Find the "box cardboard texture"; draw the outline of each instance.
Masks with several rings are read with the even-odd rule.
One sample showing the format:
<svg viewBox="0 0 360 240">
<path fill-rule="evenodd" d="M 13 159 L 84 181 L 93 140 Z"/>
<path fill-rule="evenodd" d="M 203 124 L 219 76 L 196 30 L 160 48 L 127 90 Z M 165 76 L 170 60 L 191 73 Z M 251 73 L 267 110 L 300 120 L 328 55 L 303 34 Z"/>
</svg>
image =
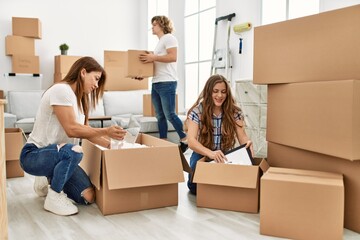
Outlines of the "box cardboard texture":
<svg viewBox="0 0 360 240">
<path fill-rule="evenodd" d="M 183 169 L 178 146 L 176 144 L 168 142 L 146 134 L 140 134 L 136 142 L 150 147 L 144 148 L 120 149 L 104 150 L 86 140 L 83 141 L 83 146 L 84 156 L 81 165 L 90 177 L 92 182 L 96 188 L 96 202 L 100 210 L 104 215 L 127 212 L 178 205 L 178 183 L 184 181 Z"/>
<path fill-rule="evenodd" d="M 253 82 L 257 84 L 266 84 L 315 81 L 346 79 L 360 79 L 360 29 L 358 25 L 360 21 L 360 5 L 356 5 L 349 7 L 325 12 L 309 16 L 277 23 L 261 26 L 254 28 L 254 71 Z"/>
<path fill-rule="evenodd" d="M 202 207 L 236 211 L 252 213 L 257 213 L 259 210 L 259 187 L 261 174 L 267 170 L 269 167 L 265 159 L 255 159 L 256 165 L 250 166 L 230 164 L 223 164 L 209 163 L 202 161 L 198 162 L 195 169 L 193 181 L 197 183 L 197 206 Z"/>
<path fill-rule="evenodd" d="M 127 61 L 125 61 L 126 77 L 140 77 L 138 76 L 145 77 L 152 77 L 154 74 L 154 64 L 152 63 L 145 63 L 141 62 L 139 58 L 140 54 L 147 53 L 147 51 L 143 50 L 128 50 L 127 53 Z"/>
<path fill-rule="evenodd" d="M 30 18 L 16 17 L 12 17 L 12 34 L 18 36 L 30 37 L 32 38 L 41 39 L 42 37 L 42 25 L 40 20 L 36 18 Z"/>
<path fill-rule="evenodd" d="M 302 170 L 285 168 L 278 168 L 270 167 L 266 173 L 262 176 L 261 180 L 260 207 L 260 233 L 268 235 L 293 239 L 342 239 L 343 235 L 344 203 L 344 193 L 343 176 L 340 174 L 317 171 Z"/>
<path fill-rule="evenodd" d="M 152 103 L 151 94 L 144 94 L 143 97 L 143 116 L 151 117 L 155 117 L 156 115 L 154 107 Z M 176 93 L 175 104 L 175 111 L 178 115 L 178 96 Z"/>
<path fill-rule="evenodd" d="M 331 172 L 342 174 L 344 177 L 345 201 L 344 222 L 344 227 L 357 232 L 360 233 L 360 180 L 359 176 L 360 168 L 360 161 L 354 161 L 352 162 L 344 159 L 309 151 L 269 142 L 268 143 L 268 161 L 271 166 L 289 168 L 311 170 Z"/>
<path fill-rule="evenodd" d="M 9 35 L 5 37 L 6 53 L 7 56 L 18 55 L 29 55 L 34 56 L 35 54 L 35 43 L 34 38 L 23 37 L 21 36 L 15 36 Z"/>
<path fill-rule="evenodd" d="M 140 81 L 132 78 L 126 77 L 127 73 L 126 67 L 127 63 L 127 51 L 108 51 L 107 49 L 104 53 L 104 67 L 107 74 L 107 78 L 105 86 L 105 90 L 116 91 L 136 90 L 147 89 L 149 88 L 148 83 L 147 77 Z"/>
<path fill-rule="evenodd" d="M 5 128 L 5 148 L 6 170 L 6 174 L 7 178 L 19 177 L 23 177 L 24 176 L 24 172 L 20 165 L 20 160 L 19 162 L 20 154 L 20 153 L 24 144 L 23 131 L 19 128 Z"/>
<path fill-rule="evenodd" d="M 75 62 L 82 57 L 80 56 L 61 55 L 57 55 L 56 57 L 55 55 L 54 65 L 55 73 L 58 73 L 67 74 L 70 69 Z"/>
<path fill-rule="evenodd" d="M 267 140 L 273 142 L 333 156 L 351 160 L 360 160 L 360 80 L 343 80 L 341 81 L 314 82 L 268 85 L 268 92 L 267 131 Z"/>
<path fill-rule="evenodd" d="M 12 72 L 15 73 L 28 73 L 32 74 L 35 73 L 39 74 L 40 72 L 40 65 L 39 56 L 23 55 L 13 55 L 12 58 Z"/>
</svg>

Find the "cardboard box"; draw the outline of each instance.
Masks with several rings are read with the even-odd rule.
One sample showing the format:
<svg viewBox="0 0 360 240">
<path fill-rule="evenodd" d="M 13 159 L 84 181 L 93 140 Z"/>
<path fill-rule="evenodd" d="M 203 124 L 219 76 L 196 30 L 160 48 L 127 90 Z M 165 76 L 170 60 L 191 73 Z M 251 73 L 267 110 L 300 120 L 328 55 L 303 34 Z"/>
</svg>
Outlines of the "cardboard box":
<svg viewBox="0 0 360 240">
<path fill-rule="evenodd" d="M 35 38 L 40 39 L 42 38 L 42 26 L 41 21 L 37 18 L 30 18 L 16 17 L 12 17 L 12 31 L 13 35 L 20 36 Z"/>
<path fill-rule="evenodd" d="M 268 159 L 269 165 L 276 167 L 292 168 L 299 169 L 322 171 L 338 173 L 344 175 L 345 202 L 344 221 L 344 227 L 356 232 L 360 233 L 360 180 L 359 176 L 360 168 L 360 161 L 347 161 L 347 160 L 309 151 L 299 149 L 291 147 L 270 142 L 268 142 Z"/>
<path fill-rule="evenodd" d="M 12 73 L 28 73 L 32 74 L 35 73 L 39 74 L 40 72 L 40 65 L 39 56 L 23 55 L 13 55 L 12 58 Z"/>
<path fill-rule="evenodd" d="M 5 128 L 5 148 L 6 170 L 6 174 L 7 178 L 19 177 L 23 177 L 24 176 L 24 172 L 21 167 L 20 165 L 20 161 L 19 160 L 21 151 L 24 145 L 23 131 L 19 128 Z"/>
<path fill-rule="evenodd" d="M 82 57 L 80 56 L 61 55 L 57 55 L 56 57 L 55 55 L 55 61 L 54 59 L 55 64 L 54 69 L 55 69 L 55 73 L 60 73 L 67 74 L 70 69 L 75 62 Z"/>
<path fill-rule="evenodd" d="M 147 52 L 144 50 L 139 50 L 117 51 L 110 51 L 104 50 L 104 67 L 106 68 L 110 67 L 123 68 L 123 76 L 121 77 L 130 78 L 137 77 L 141 76 L 145 78 L 153 76 L 154 72 L 153 67 L 153 63 L 142 63 L 139 59 L 139 54 Z"/>
<path fill-rule="evenodd" d="M 269 85 L 268 88 L 267 133 L 267 140 L 273 142 L 325 154 L 350 160 L 360 160 L 360 80 L 343 80 L 339 81 L 315 82 Z"/>
<path fill-rule="evenodd" d="M 148 79 L 146 78 L 140 81 L 135 79 L 125 77 L 125 71 L 124 67 L 105 67 L 105 70 L 107 74 L 107 77 L 105 85 L 105 90 L 114 91 L 118 91 L 139 90 L 144 90 L 149 88 Z"/>
<path fill-rule="evenodd" d="M 348 79 L 360 79 L 360 49 L 359 45 L 360 39 L 360 28 L 357 26 L 360 21 L 360 5 L 356 5 L 349 7 L 325 12 L 309 16 L 257 27 L 254 28 L 254 69 L 253 82 L 257 84 L 266 84 L 331 80 Z"/>
<path fill-rule="evenodd" d="M 35 43 L 34 38 L 25 37 L 8 35 L 5 39 L 6 54 L 7 56 L 16 55 L 30 55 L 34 56 L 35 54 Z"/>
<path fill-rule="evenodd" d="M 257 165 L 250 166 L 230 164 L 222 164 L 210 163 L 199 161 L 196 166 L 193 181 L 197 183 L 197 206 L 202 207 L 219 209 L 236 211 L 253 213 L 257 213 L 259 210 L 259 187 L 261 174 L 266 171 L 269 166 L 265 160 L 261 159 L 255 159 Z"/>
<path fill-rule="evenodd" d="M 92 182 L 96 188 L 96 202 L 100 210 L 104 215 L 127 212 L 178 205 L 178 183 L 184 181 L 183 168 L 178 145 L 146 134 L 140 134 L 136 142 L 150 147 L 147 148 L 117 149 L 102 149 L 86 140 L 83 140 L 83 146 L 84 156 L 81 165 L 89 175 Z"/>
<path fill-rule="evenodd" d="M 144 94 L 143 97 L 143 116 L 151 117 L 155 117 L 156 115 L 154 107 L 152 103 L 151 94 Z M 178 96 L 176 93 L 175 104 L 175 111 L 178 115 Z"/>
<path fill-rule="evenodd" d="M 260 206 L 260 233 L 262 234 L 292 239 L 342 239 L 343 235 L 344 203 L 344 193 L 343 176 L 340 174 L 317 171 L 302 170 L 285 168 L 278 168 L 270 167 L 266 173 L 262 176 L 261 181 Z"/>
<path fill-rule="evenodd" d="M 154 64 L 152 63 L 144 63 L 139 60 L 139 58 L 140 54 L 147 53 L 147 51 L 143 50 L 128 50 L 127 53 L 127 61 L 125 61 L 126 77 L 139 77 L 137 76 L 146 77 L 152 77 L 154 74 Z"/>
</svg>

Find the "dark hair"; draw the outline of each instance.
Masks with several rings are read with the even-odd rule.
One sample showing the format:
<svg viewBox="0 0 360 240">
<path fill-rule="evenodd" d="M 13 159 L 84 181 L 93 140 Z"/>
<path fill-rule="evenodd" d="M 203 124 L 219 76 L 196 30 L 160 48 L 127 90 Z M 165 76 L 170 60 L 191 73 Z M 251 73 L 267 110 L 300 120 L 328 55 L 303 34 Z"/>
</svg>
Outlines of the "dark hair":
<svg viewBox="0 0 360 240">
<path fill-rule="evenodd" d="M 151 19 L 151 23 L 157 22 L 155 23 L 159 24 L 160 28 L 163 30 L 164 34 L 171 33 L 174 31 L 173 25 L 171 20 L 168 17 L 164 16 L 155 16 Z"/>
<path fill-rule="evenodd" d="M 213 90 L 216 84 L 221 83 L 225 83 L 226 89 L 226 98 L 222 105 L 222 118 L 221 135 L 222 133 L 221 142 L 221 150 L 226 151 L 230 149 L 235 145 L 236 139 L 236 128 L 237 124 L 234 118 L 234 114 L 242 110 L 236 105 L 236 101 L 232 95 L 229 83 L 222 75 L 217 74 L 210 77 L 205 84 L 203 89 L 194 105 L 192 106 L 188 112 L 189 115 L 193 109 L 200 104 L 202 105 L 202 108 L 200 120 L 199 141 L 202 145 L 210 149 L 213 149 L 214 143 L 213 135 L 214 137 L 212 119 L 214 106 L 214 102 L 212 96 Z"/>
<path fill-rule="evenodd" d="M 61 82 L 65 82 L 69 84 L 75 83 L 76 87 L 75 94 L 77 98 L 77 104 L 79 108 L 84 114 L 87 122 L 90 108 L 93 109 L 95 108 L 97 104 L 99 99 L 103 96 L 106 78 L 106 73 L 104 69 L 96 60 L 91 57 L 86 56 L 79 59 L 74 63 L 65 77 Z M 81 77 L 81 73 L 82 69 L 85 69 L 87 73 L 94 72 L 101 72 L 101 76 L 98 82 L 98 88 L 91 92 L 90 96 L 84 92 L 84 82 Z"/>
</svg>

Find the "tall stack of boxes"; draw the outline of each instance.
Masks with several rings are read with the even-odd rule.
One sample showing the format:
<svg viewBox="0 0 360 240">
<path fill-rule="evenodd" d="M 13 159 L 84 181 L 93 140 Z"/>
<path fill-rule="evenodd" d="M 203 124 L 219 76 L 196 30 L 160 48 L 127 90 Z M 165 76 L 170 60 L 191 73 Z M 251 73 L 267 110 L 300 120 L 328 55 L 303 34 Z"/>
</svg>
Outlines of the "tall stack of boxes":
<svg viewBox="0 0 360 240">
<path fill-rule="evenodd" d="M 331 172 L 343 175 L 345 195 L 344 216 L 344 227 L 360 233 L 360 180 L 358 176 L 360 171 L 360 30 L 359 26 L 360 18 L 360 4 L 351 7 L 255 28 L 254 63 L 254 84 L 268 84 L 267 123 L 268 161 L 270 166 L 275 167 Z M 262 229 L 262 221 L 260 221 L 261 233 L 269 235 L 280 235 L 274 230 Z M 319 206 L 335 199 L 332 197 L 318 202 Z M 271 202 L 285 205 L 285 197 Z M 323 231 L 334 232 L 335 227 L 331 225 Z M 333 184 L 330 179 L 326 184 Z M 287 229 L 285 224 L 281 229 Z M 295 237 L 290 235 L 284 237 Z"/>
<path fill-rule="evenodd" d="M 54 77 L 54 81 L 55 83 L 61 81 L 66 75 L 70 69 L 73 64 L 79 59 L 82 57 L 78 56 L 73 56 L 63 55 L 59 55 L 54 57 L 54 70 L 55 68 Z"/>
<path fill-rule="evenodd" d="M 32 18 L 12 17 L 12 31 L 13 35 L 8 35 L 5 39 L 6 51 L 6 55 L 12 57 L 12 73 L 19 73 L 40 74 L 40 69 L 39 56 L 35 56 L 35 39 L 42 39 L 42 32 L 41 21 L 36 18 Z"/>
</svg>

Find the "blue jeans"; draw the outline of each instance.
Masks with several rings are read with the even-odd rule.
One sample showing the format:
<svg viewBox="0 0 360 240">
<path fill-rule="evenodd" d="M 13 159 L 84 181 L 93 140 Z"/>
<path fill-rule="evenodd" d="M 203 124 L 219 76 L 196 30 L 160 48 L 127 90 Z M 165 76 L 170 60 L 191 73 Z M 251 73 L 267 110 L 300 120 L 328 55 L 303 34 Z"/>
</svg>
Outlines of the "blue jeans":
<svg viewBox="0 0 360 240">
<path fill-rule="evenodd" d="M 204 157 L 203 156 L 195 152 L 193 152 L 190 158 L 190 166 L 193 172 L 195 171 L 196 165 L 198 161 L 199 160 Z M 196 195 L 197 189 L 197 185 L 191 181 L 192 177 L 192 174 L 189 174 L 189 176 L 188 180 L 187 185 L 191 193 Z"/>
<path fill-rule="evenodd" d="M 167 120 L 172 124 L 180 138 L 181 139 L 187 137 L 183 130 L 183 126 L 182 122 L 175 112 L 175 103 L 177 83 L 176 81 L 170 81 L 168 82 L 160 82 L 152 84 L 152 102 L 155 109 L 157 121 L 158 121 L 158 125 L 160 138 L 167 138 L 168 128 Z"/>
<path fill-rule="evenodd" d="M 50 181 L 51 189 L 58 193 L 62 191 L 67 194 L 68 197 L 80 204 L 87 204 L 87 203 L 82 196 L 82 192 L 86 189 L 93 186 L 89 178 L 82 168 L 78 165 L 83 157 L 83 153 L 72 149 L 74 147 L 82 148 L 80 146 L 72 144 L 66 144 L 59 149 L 57 144 L 52 144 L 46 147 L 38 148 L 35 144 L 27 143 L 23 148 L 20 155 L 20 164 L 24 171 L 32 175 L 39 176 L 46 176 Z"/>
</svg>

